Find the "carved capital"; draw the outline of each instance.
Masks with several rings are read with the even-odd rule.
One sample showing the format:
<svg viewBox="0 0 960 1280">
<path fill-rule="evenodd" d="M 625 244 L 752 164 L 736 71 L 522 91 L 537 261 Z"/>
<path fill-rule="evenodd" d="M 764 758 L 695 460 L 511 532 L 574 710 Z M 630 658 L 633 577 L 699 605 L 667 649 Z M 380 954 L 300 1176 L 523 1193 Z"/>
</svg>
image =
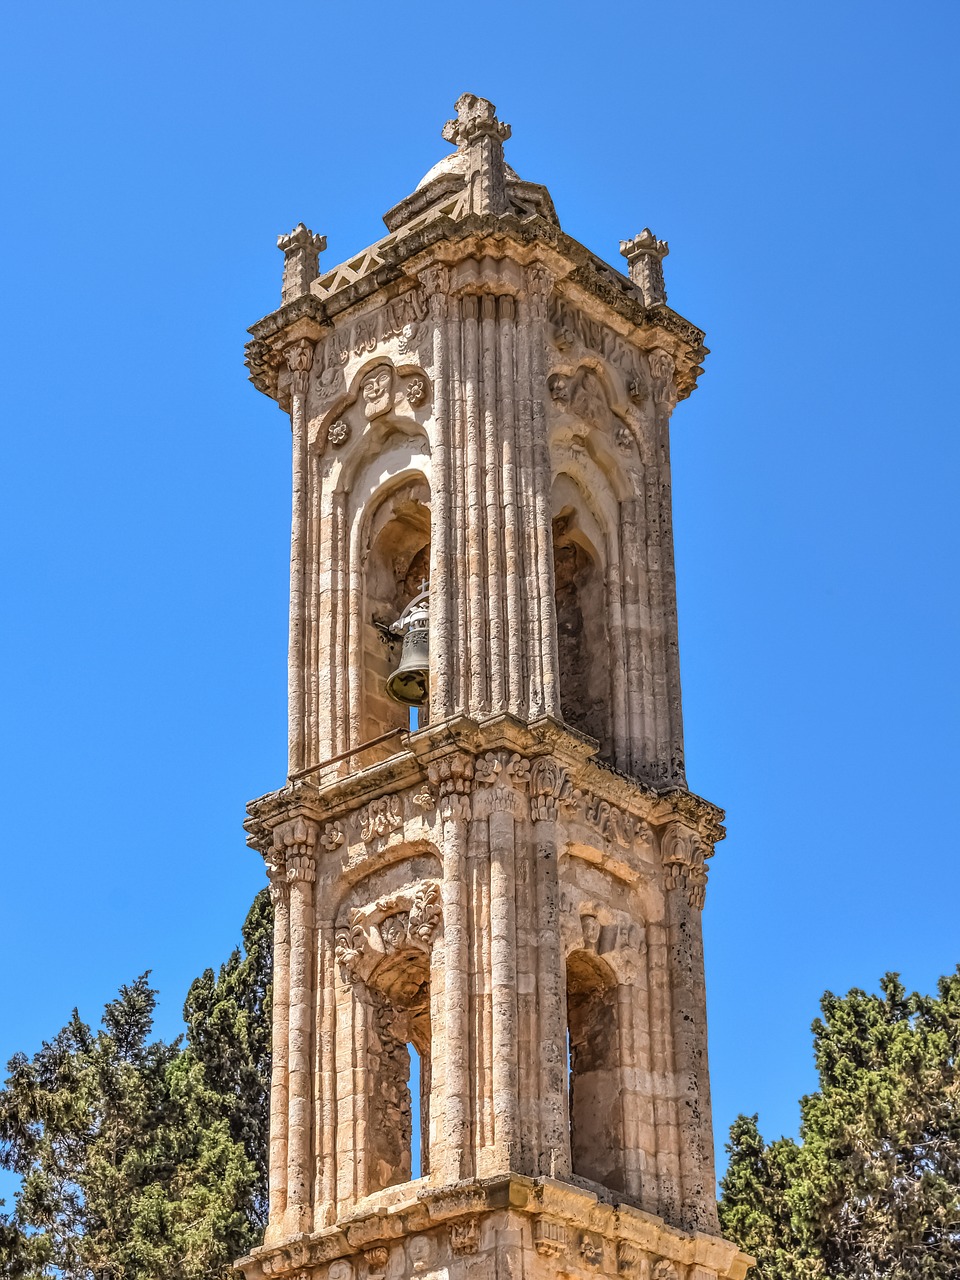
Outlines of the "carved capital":
<svg viewBox="0 0 960 1280">
<path fill-rule="evenodd" d="M 307 393 L 309 382 L 309 374 L 313 363 L 314 347 L 307 339 L 302 338 L 297 342 L 293 343 L 284 349 L 284 357 L 292 378 L 292 387 L 296 394 L 303 395 Z"/>
<path fill-rule="evenodd" d="M 547 755 L 535 759 L 531 767 L 530 780 L 530 794 L 531 816 L 534 821 L 557 821 L 562 810 L 566 813 L 574 812 L 582 800 L 582 793 L 573 787 L 566 770 Z"/>
<path fill-rule="evenodd" d="M 650 1273 L 649 1256 L 634 1243 L 626 1240 L 620 1240 L 617 1245 L 617 1273 L 632 1280 L 649 1280 Z"/>
<path fill-rule="evenodd" d="M 364 1257 L 366 1264 L 368 1280 L 383 1280 L 386 1274 L 389 1261 L 389 1250 L 384 1246 L 379 1246 L 365 1250 Z"/>
<path fill-rule="evenodd" d="M 651 1276 L 651 1280 L 679 1280 L 679 1273 L 677 1265 L 673 1262 L 667 1259 L 660 1259 L 653 1266 Z"/>
<path fill-rule="evenodd" d="M 666 302 L 667 298 L 664 282 L 662 260 L 670 252 L 667 242 L 657 240 L 649 228 L 645 228 L 639 235 L 620 243 L 620 253 L 627 259 L 630 278 L 641 290 L 645 307 Z"/>
<path fill-rule="evenodd" d="M 278 237 L 277 246 L 284 254 L 282 293 L 282 303 L 286 304 L 308 293 L 311 285 L 319 273 L 319 256 L 326 247 L 326 237 L 312 232 L 301 222 L 291 233 Z"/>
<path fill-rule="evenodd" d="M 447 317 L 451 284 L 451 273 L 448 267 L 439 263 L 434 263 L 422 269 L 419 274 L 419 279 L 426 295 L 427 304 L 431 318 L 436 322 Z"/>
<path fill-rule="evenodd" d="M 459 752 L 438 758 L 428 766 L 428 779 L 439 795 L 439 809 L 442 819 L 469 821 L 471 816 L 470 793 L 472 789 L 474 774 L 474 758 Z"/>
<path fill-rule="evenodd" d="M 285 877 L 288 884 L 298 883 L 312 883 L 316 877 L 316 861 L 315 854 L 318 841 L 318 824 L 311 820 L 298 818 L 278 826 L 274 832 L 274 850 L 284 857 L 285 865 Z"/>
<path fill-rule="evenodd" d="M 661 838 L 661 856 L 666 874 L 666 886 L 668 890 L 675 889 L 685 893 L 690 906 L 701 910 L 704 904 L 707 875 L 704 860 L 704 847 L 698 832 L 679 822 L 673 822 L 668 825 Z"/>
<path fill-rule="evenodd" d="M 554 275 L 544 263 L 534 262 L 526 270 L 526 297 L 531 319 L 542 321 L 547 319 L 550 299 L 553 293 L 556 280 Z"/>
<path fill-rule="evenodd" d="M 269 849 L 265 855 L 266 870 L 269 882 L 269 890 L 271 901 L 275 908 L 287 902 L 289 897 L 285 853 L 275 849 Z"/>
<path fill-rule="evenodd" d="M 676 370 L 675 359 L 667 352 L 658 348 L 648 352 L 648 362 L 650 371 L 652 396 L 655 404 L 671 406 L 677 401 L 677 390 L 675 378 Z"/>
</svg>

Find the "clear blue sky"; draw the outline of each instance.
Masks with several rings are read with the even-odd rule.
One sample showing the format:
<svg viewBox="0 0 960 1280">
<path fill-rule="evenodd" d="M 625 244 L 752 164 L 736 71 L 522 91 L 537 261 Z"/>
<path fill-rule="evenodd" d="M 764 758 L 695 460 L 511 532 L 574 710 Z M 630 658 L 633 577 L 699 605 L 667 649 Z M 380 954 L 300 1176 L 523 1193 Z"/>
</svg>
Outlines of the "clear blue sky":
<svg viewBox="0 0 960 1280">
<path fill-rule="evenodd" d="M 960 5 L 871 2 L 620 4 L 255 4 L 242 0 L 136 5 L 105 0 L 93 5 L 39 3 L 10 10 L 2 59 L 5 287 L 3 773 L 7 809 L 0 964 L 0 1060 L 56 1032 L 76 1004 L 92 1020 L 120 983 L 150 967 L 162 994 L 158 1030 L 173 1036 L 190 979 L 227 956 L 263 874 L 240 829 L 245 801 L 283 782 L 290 430 L 278 408 L 247 385 L 241 357 L 246 327 L 278 304 L 281 263 L 274 239 L 301 219 L 328 236 L 330 266 L 382 235 L 380 219 L 448 149 L 438 132 L 464 89 L 491 97 L 514 130 L 507 157 L 523 176 L 549 185 L 565 229 L 616 264 L 618 241 L 649 225 L 672 246 L 666 266 L 671 305 L 706 330 L 711 353 L 698 392 L 674 414 L 673 445 L 683 677 L 691 786 L 729 810 L 729 836 L 714 860 L 705 918 L 715 1113 L 720 1141 L 738 1110 L 757 1111 L 768 1136 L 796 1130 L 798 1097 L 814 1084 L 809 1031 L 822 990 L 872 985 L 889 968 L 924 990 L 958 961 L 957 718 L 957 63 Z"/>
</svg>

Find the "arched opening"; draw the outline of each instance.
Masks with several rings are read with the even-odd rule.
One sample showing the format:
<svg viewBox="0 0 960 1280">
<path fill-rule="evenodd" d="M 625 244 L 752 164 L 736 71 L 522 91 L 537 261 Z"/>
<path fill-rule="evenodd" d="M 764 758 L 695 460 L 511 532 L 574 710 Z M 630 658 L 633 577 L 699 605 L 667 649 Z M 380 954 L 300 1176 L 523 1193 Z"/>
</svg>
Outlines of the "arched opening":
<svg viewBox="0 0 960 1280">
<path fill-rule="evenodd" d="M 553 541 L 561 712 L 566 723 L 600 741 L 599 757 L 610 758 L 612 752 L 610 656 L 603 570 L 587 540 L 580 532 L 575 511 L 568 505 L 553 520 Z"/>
<path fill-rule="evenodd" d="M 406 949 L 387 957 L 370 982 L 370 995 L 374 1004 L 373 1043 L 368 1048 L 372 1062 L 369 1129 L 366 1137 L 368 1193 L 404 1183 L 429 1172 L 429 1136 L 431 1073 L 431 1029 L 429 956 L 420 950 Z M 389 938 L 389 920 L 382 930 Z"/>
<path fill-rule="evenodd" d="M 419 728 L 427 724 L 426 707 L 408 708 L 391 699 L 386 691 L 387 680 L 400 661 L 403 646 L 387 631 L 429 579 L 430 543 L 429 489 L 425 478 L 416 475 L 401 483 L 382 499 L 369 522 L 363 562 L 362 645 L 362 709 L 359 740 L 366 743 L 397 727 Z M 397 748 L 388 742 L 379 751 L 384 757 Z"/>
<path fill-rule="evenodd" d="M 574 1174 L 614 1190 L 625 1190 L 623 1124 L 620 1071 L 619 1024 L 616 978 L 603 960 L 582 950 L 571 954 L 567 962 L 567 1003 L 569 1070 L 569 1110 L 571 1134 L 571 1161 Z"/>
</svg>

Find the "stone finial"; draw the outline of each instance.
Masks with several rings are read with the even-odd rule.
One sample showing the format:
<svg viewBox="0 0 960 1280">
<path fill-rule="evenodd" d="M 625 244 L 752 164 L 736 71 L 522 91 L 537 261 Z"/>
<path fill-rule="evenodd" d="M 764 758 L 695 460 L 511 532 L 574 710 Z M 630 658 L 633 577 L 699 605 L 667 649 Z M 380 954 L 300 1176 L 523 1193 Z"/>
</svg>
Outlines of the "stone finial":
<svg viewBox="0 0 960 1280">
<path fill-rule="evenodd" d="M 620 242 L 620 253 L 627 259 L 630 278 L 641 289 L 646 307 L 665 302 L 667 298 L 664 282 L 662 259 L 670 252 L 667 242 L 657 240 L 649 228 L 644 228 L 638 235 L 629 240 Z"/>
<path fill-rule="evenodd" d="M 309 292 L 310 286 L 319 274 L 319 255 L 326 247 L 326 237 L 312 232 L 301 222 L 290 234 L 279 236 L 277 243 L 285 258 L 282 288 L 282 303 L 285 304 Z"/>
<path fill-rule="evenodd" d="M 503 142 L 511 136 L 511 126 L 496 119 L 496 108 L 490 101 L 465 92 L 455 104 L 457 118 L 446 123 L 442 132 L 444 139 L 455 144 L 461 150 L 478 136 L 491 135 Z"/>
<path fill-rule="evenodd" d="M 495 106 L 487 100 L 466 92 L 456 102 L 457 118 L 447 122 L 442 131 L 444 139 L 456 145 L 459 151 L 466 159 L 466 176 L 472 212 L 483 214 L 500 214 L 507 211 L 506 168 L 503 153 L 503 142 L 512 135 L 510 126 L 497 119 Z"/>
</svg>

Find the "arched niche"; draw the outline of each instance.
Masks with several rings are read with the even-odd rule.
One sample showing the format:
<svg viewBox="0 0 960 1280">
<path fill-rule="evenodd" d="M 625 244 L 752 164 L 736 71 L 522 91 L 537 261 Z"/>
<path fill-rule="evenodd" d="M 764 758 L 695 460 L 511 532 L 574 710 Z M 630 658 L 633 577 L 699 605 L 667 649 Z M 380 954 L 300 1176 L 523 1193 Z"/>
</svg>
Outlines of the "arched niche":
<svg viewBox="0 0 960 1280">
<path fill-rule="evenodd" d="M 355 615 L 356 646 L 359 669 L 359 701 L 356 740 L 358 745 L 376 738 L 394 728 L 409 726 L 408 709 L 391 699 L 386 692 L 386 682 L 401 658 L 401 644 L 391 638 L 387 629 L 429 580 L 431 530 L 429 484 L 424 474 L 410 471 L 384 483 L 371 497 L 363 512 L 358 552 L 359 572 L 357 611 Z M 396 749 L 396 744 L 387 743 L 371 752 L 373 758 L 386 756 Z M 426 721 L 422 715 L 416 728 Z"/>
<path fill-rule="evenodd" d="M 607 961 L 585 949 L 573 951 L 566 959 L 566 988 L 569 1056 L 569 1106 L 572 1173 L 613 1190 L 625 1190 L 624 1145 L 618 992 L 617 978 Z"/>
<path fill-rule="evenodd" d="M 604 534 L 580 487 L 566 474 L 557 476 L 553 489 L 553 548 L 561 712 L 566 723 L 600 742 L 599 757 L 611 759 L 613 748 L 613 690 L 611 676 L 611 643 L 607 594 Z"/>
<path fill-rule="evenodd" d="M 434 1025 L 442 983 L 434 980 L 436 945 L 442 933 L 440 862 L 435 852 L 410 848 L 410 856 L 376 872 L 351 887 L 337 913 L 336 946 L 341 978 L 338 994 L 338 1027 L 348 1032 L 349 1042 L 344 1045 L 345 1059 L 353 1064 L 350 1070 L 355 1105 L 362 1119 L 363 1145 L 361 1196 L 411 1181 L 413 1142 L 412 1056 L 417 1058 L 420 1166 L 418 1174 L 428 1173 Z"/>
</svg>

